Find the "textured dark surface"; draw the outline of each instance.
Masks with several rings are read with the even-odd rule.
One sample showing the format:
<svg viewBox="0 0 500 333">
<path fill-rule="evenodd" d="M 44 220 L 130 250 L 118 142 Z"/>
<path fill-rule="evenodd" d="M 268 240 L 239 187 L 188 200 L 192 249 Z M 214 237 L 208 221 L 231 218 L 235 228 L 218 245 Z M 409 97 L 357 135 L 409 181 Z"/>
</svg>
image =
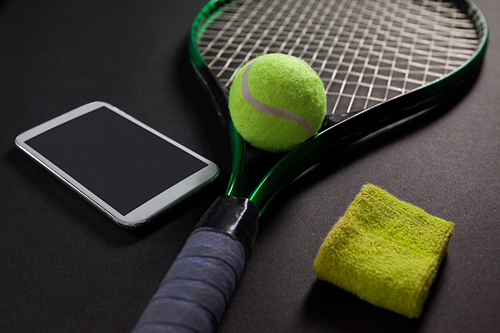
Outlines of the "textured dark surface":
<svg viewBox="0 0 500 333">
<path fill-rule="evenodd" d="M 3 332 L 127 332 L 132 329 L 201 215 L 225 188 L 229 171 L 229 145 L 208 97 L 198 83 L 188 63 L 186 41 L 192 21 L 205 2 L 197 0 L 177 2 L 167 0 L 129 1 L 27 1 L 0 0 L 0 190 L 2 194 L 0 234 L 0 326 Z M 221 325 L 219 332 L 361 332 L 365 331 L 446 332 L 493 332 L 500 328 L 500 170 L 500 64 L 497 60 L 500 49 L 500 3 L 495 0 L 477 0 L 489 23 L 491 37 L 483 70 L 471 90 L 448 109 L 422 116 L 382 132 L 347 149 L 341 157 L 324 162 L 305 174 L 274 199 L 260 219 L 260 229 L 252 256 Z M 14 139 L 21 132 L 94 99 L 108 102 L 217 163 L 222 171 L 216 182 L 167 212 L 147 229 L 131 232 L 117 226 L 15 148 Z M 329 284 L 318 282 L 311 267 L 322 240 L 362 187 L 368 181 L 383 188 L 400 199 L 423 208 L 427 212 L 455 223 L 455 233 L 420 319 L 413 320 L 376 308 Z M 264 154 L 265 162 L 257 162 L 251 150 L 250 170 L 260 177 L 275 156 Z"/>
</svg>

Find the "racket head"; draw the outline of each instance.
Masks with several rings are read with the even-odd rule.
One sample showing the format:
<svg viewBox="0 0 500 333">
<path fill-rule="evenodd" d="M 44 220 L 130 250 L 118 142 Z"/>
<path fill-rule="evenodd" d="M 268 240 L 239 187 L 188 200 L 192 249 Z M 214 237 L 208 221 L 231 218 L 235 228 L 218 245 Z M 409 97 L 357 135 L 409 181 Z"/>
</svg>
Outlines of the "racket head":
<svg viewBox="0 0 500 333">
<path fill-rule="evenodd" d="M 190 38 L 190 57 L 198 74 L 214 98 L 221 117 L 228 123 L 232 142 L 243 141 L 237 133 L 231 133 L 232 125 L 227 108 L 227 92 L 237 70 L 255 56 L 275 52 L 279 52 L 296 56 L 306 61 L 316 70 L 323 81 L 327 97 L 329 118 L 343 121 L 328 123 L 328 127 L 290 153 L 267 175 L 249 197 L 261 210 L 284 184 L 320 159 L 323 155 L 393 122 L 437 104 L 465 84 L 479 68 L 485 53 L 488 36 L 486 20 L 476 5 L 468 0 L 270 0 L 211 1 L 204 7 L 194 22 Z M 236 153 L 233 158 L 242 160 Z"/>
</svg>

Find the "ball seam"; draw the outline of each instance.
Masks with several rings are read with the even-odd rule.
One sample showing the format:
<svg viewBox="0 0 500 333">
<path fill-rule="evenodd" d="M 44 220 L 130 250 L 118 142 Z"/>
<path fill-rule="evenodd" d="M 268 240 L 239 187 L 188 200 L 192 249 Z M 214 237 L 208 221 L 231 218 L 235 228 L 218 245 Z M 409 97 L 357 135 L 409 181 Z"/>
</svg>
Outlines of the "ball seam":
<svg viewBox="0 0 500 333">
<path fill-rule="evenodd" d="M 241 86 L 242 94 L 246 102 L 256 109 L 257 111 L 265 114 L 278 116 L 284 119 L 292 121 L 304 127 L 307 132 L 307 137 L 310 138 L 314 133 L 313 127 L 311 123 L 306 119 L 299 115 L 289 111 L 271 106 L 265 104 L 256 99 L 251 93 L 249 89 L 248 82 L 248 73 L 250 69 L 256 61 L 257 61 L 263 58 L 261 57 L 250 62 L 245 69 L 242 76 Z"/>
</svg>

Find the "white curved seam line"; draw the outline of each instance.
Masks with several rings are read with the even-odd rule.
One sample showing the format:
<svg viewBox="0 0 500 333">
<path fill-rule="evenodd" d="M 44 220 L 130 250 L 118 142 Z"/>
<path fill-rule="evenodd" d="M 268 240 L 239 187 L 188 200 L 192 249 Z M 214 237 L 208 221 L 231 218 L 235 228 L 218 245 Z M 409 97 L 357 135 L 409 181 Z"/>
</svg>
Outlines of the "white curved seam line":
<svg viewBox="0 0 500 333">
<path fill-rule="evenodd" d="M 278 116 L 285 119 L 293 121 L 302 126 L 306 129 L 308 137 L 309 138 L 313 135 L 314 131 L 311 123 L 306 119 L 296 114 L 286 110 L 270 106 L 263 103 L 254 98 L 252 94 L 250 93 L 247 80 L 248 80 L 248 74 L 249 70 L 254 63 L 261 58 L 258 58 L 249 63 L 244 72 L 242 76 L 242 81 L 241 85 L 242 93 L 246 102 L 252 106 L 258 111 L 265 114 L 274 115 Z"/>
</svg>

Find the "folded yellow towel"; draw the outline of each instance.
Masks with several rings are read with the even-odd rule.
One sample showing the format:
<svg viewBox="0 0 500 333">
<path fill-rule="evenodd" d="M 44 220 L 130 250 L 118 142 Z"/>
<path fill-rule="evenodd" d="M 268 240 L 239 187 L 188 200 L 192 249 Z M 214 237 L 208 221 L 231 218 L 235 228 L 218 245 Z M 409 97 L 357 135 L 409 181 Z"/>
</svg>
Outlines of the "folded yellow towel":
<svg viewBox="0 0 500 333">
<path fill-rule="evenodd" d="M 383 307 L 411 318 L 420 316 L 431 285 L 435 277 L 454 230 L 454 224 L 428 214 L 419 208 L 399 200 L 385 191 L 373 185 L 369 184 L 364 186 L 344 215 L 333 227 L 320 249 L 314 264 L 314 269 L 318 278 L 334 284 L 377 306 Z"/>
</svg>

